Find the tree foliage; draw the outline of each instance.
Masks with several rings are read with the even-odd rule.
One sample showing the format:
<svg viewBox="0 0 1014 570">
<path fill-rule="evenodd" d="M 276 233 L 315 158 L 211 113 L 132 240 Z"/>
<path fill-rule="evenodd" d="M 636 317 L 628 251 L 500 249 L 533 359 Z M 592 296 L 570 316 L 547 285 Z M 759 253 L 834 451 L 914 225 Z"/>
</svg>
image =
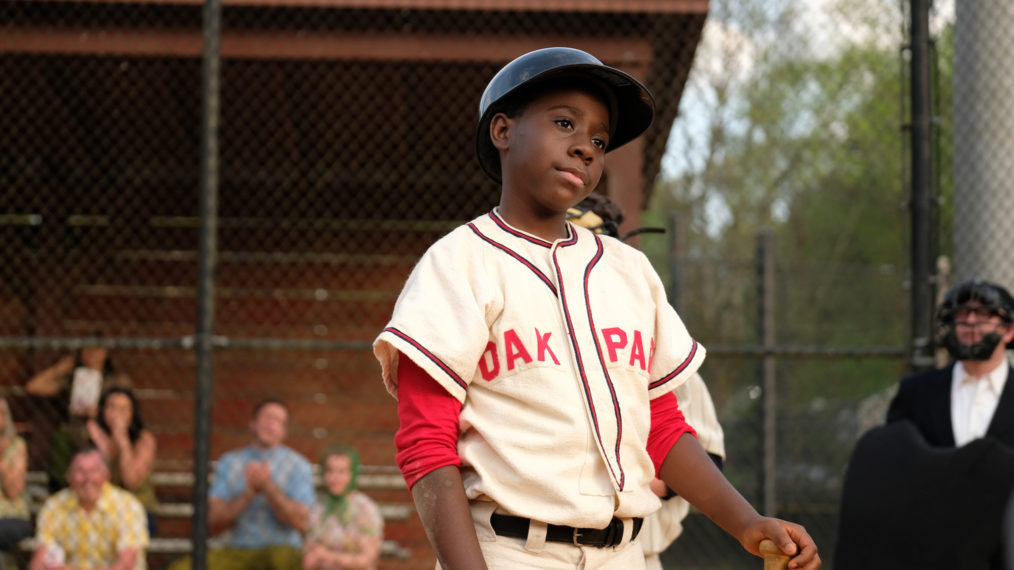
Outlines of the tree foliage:
<svg viewBox="0 0 1014 570">
<path fill-rule="evenodd" d="M 679 228 L 682 282 L 678 284 L 680 299 L 709 299 L 703 306 L 688 306 L 696 326 L 723 343 L 756 342 L 755 259 L 758 231 L 765 228 L 773 232 L 778 266 L 779 311 L 778 332 L 780 343 L 856 345 L 897 344 L 904 342 L 908 243 L 906 114 L 907 72 L 901 47 L 901 12 L 884 10 L 881 2 L 857 0 L 834 4 L 847 18 L 831 19 L 849 30 L 828 37 L 813 17 L 801 13 L 804 2 L 714 2 L 700 58 L 695 69 L 670 146 L 672 158 L 657 186 L 648 219 L 656 223 L 674 214 Z"/>
<path fill-rule="evenodd" d="M 759 231 L 771 232 L 775 263 L 775 344 L 826 348 L 902 348 L 907 343 L 909 242 L 908 63 L 903 49 L 905 16 L 897 4 L 876 0 L 713 0 L 698 56 L 644 224 L 670 226 L 669 239 L 643 238 L 642 245 L 663 275 L 672 275 L 670 294 L 693 335 L 709 348 L 760 344 L 757 252 Z M 837 503 L 845 464 L 859 433 L 883 421 L 890 390 L 906 368 L 902 358 L 779 358 L 776 363 L 777 433 L 776 485 L 780 508 Z M 717 403 L 731 460 L 726 475 L 755 502 L 761 491 L 761 359 L 729 356 L 714 350 L 701 370 Z M 938 171 L 943 196 L 949 193 L 949 136 L 950 33 L 939 33 L 936 81 L 941 108 Z M 821 534 L 822 550 L 834 541 L 834 516 L 807 524 L 811 533 Z"/>
</svg>

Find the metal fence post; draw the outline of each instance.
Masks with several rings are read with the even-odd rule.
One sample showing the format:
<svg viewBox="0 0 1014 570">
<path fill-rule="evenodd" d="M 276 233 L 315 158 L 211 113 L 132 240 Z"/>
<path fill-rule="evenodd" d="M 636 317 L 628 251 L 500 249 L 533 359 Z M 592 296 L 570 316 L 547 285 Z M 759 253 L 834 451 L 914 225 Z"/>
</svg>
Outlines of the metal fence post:
<svg viewBox="0 0 1014 570">
<path fill-rule="evenodd" d="M 777 509 L 776 468 L 776 421 L 777 417 L 776 368 L 776 360 L 772 351 L 775 346 L 775 326 L 774 303 L 775 274 L 774 267 L 773 233 L 768 229 L 761 229 L 757 235 L 758 313 L 759 336 L 761 344 L 764 349 L 761 371 L 763 392 L 762 409 L 763 457 L 763 483 L 762 488 L 764 513 L 769 516 L 775 516 Z"/>
<path fill-rule="evenodd" d="M 220 0 L 206 0 L 204 7 L 202 79 L 202 94 L 200 214 L 199 275 L 197 306 L 196 379 L 195 401 L 193 514 L 193 569 L 205 570 L 207 562 L 208 510 L 208 480 L 210 456 L 211 394 L 213 370 L 213 350 L 215 283 L 214 271 L 217 257 L 218 164 L 219 90 L 220 69 L 221 5 Z"/>
<path fill-rule="evenodd" d="M 932 118 L 930 87 L 929 0 L 910 0 L 910 83 L 911 115 L 909 127 L 911 155 L 911 188 L 910 195 L 911 231 L 911 333 L 909 366 L 913 370 L 925 369 L 934 366 L 932 331 L 932 317 L 935 300 L 934 267 L 936 257 L 933 237 Z"/>
</svg>

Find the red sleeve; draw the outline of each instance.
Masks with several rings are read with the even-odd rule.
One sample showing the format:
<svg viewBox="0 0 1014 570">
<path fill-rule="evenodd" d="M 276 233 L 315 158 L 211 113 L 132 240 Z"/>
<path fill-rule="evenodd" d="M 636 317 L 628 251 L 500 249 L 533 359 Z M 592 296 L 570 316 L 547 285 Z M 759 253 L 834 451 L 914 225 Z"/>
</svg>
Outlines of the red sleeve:
<svg viewBox="0 0 1014 570">
<path fill-rule="evenodd" d="M 457 452 L 459 417 L 461 404 L 436 381 L 408 357 L 399 353 L 398 370 L 398 410 L 400 425 L 394 439 L 396 450 L 396 461 L 409 488 L 421 478 L 435 469 L 449 465 L 461 466 L 461 462 Z"/>
<path fill-rule="evenodd" d="M 671 392 L 651 401 L 650 407 L 651 417 L 650 430 L 647 445 L 647 450 L 654 464 L 656 477 L 670 449 L 683 434 L 689 433 L 696 437 L 696 431 L 686 422 L 683 413 L 679 410 L 676 394 Z"/>
</svg>

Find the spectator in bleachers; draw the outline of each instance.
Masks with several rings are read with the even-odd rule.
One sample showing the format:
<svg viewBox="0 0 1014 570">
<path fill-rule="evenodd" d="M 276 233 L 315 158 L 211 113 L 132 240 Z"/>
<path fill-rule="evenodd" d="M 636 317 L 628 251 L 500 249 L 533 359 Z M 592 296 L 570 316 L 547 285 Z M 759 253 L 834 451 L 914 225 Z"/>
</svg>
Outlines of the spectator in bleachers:
<svg viewBox="0 0 1014 570">
<path fill-rule="evenodd" d="M 31 536 L 32 530 L 29 508 L 25 496 L 27 465 L 27 450 L 25 441 L 17 433 L 6 399 L 0 398 L 0 549 L 6 550 L 11 548 L 23 539 Z"/>
<path fill-rule="evenodd" d="M 111 482 L 131 492 L 140 500 L 146 511 L 149 535 L 154 536 L 156 532 L 155 512 L 158 503 L 151 478 L 157 447 L 156 439 L 152 432 L 145 428 L 135 395 L 129 388 L 114 387 L 105 391 L 99 401 L 97 418 L 86 423 L 90 440 L 101 451 L 107 462 L 111 475 Z"/>
<path fill-rule="evenodd" d="M 323 474 L 324 490 L 310 511 L 310 515 L 303 552 L 303 570 L 348 569 L 374 569 L 379 559 L 383 533 L 383 519 L 376 503 L 363 493 L 356 490 L 360 464 L 359 457 L 355 449 L 347 446 L 337 445 L 326 448 L 321 456 L 320 465 Z"/>
<path fill-rule="evenodd" d="M 76 448 L 88 442 L 87 421 L 96 417 L 101 390 L 114 386 L 131 386 L 130 378 L 116 370 L 108 350 L 103 347 L 81 347 L 74 355 L 67 355 L 31 378 L 25 387 L 28 394 L 52 399 L 57 417 L 54 430 L 48 427 L 43 431 L 51 432 L 46 470 L 48 475 L 50 492 L 58 491 L 67 485 L 65 478 L 71 457 Z"/>
<path fill-rule="evenodd" d="M 289 416 L 286 406 L 278 399 L 266 399 L 255 406 L 250 424 L 253 440 L 248 446 L 225 453 L 216 463 L 213 482 L 209 491 L 209 524 L 212 534 L 231 529 L 232 535 L 227 546 L 208 550 L 206 567 L 210 570 L 240 570 L 254 568 L 261 570 L 295 570 L 300 568 L 302 557 L 302 535 L 305 531 L 310 507 L 314 501 L 314 485 L 311 465 L 304 457 L 284 444 Z M 184 557 L 170 565 L 170 570 L 183 570 L 191 567 L 191 557 Z"/>
<path fill-rule="evenodd" d="M 30 570 L 63 570 L 69 568 L 105 568 L 121 570 L 142 570 L 147 567 L 145 551 L 149 543 L 142 504 L 131 494 L 109 483 L 109 471 L 100 451 L 93 446 L 84 446 L 74 453 L 67 476 L 69 487 L 51 495 L 45 502 L 37 518 L 36 546 L 30 565 Z"/>
</svg>

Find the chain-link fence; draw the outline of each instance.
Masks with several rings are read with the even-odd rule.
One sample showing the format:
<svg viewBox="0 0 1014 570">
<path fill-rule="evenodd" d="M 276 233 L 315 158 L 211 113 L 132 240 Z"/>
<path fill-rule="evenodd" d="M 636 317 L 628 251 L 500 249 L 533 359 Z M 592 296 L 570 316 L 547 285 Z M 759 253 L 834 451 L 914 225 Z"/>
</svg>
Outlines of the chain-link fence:
<svg viewBox="0 0 1014 570">
<path fill-rule="evenodd" d="M 910 309 L 908 4 L 862 0 L 752 2 L 490 1 L 226 2 L 222 14 L 214 274 L 201 274 L 202 121 L 202 7 L 196 2 L 15 1 L 3 5 L 0 69 L 0 367 L 15 427 L 27 444 L 29 503 L 34 514 L 65 472 L 67 437 L 86 435 L 69 399 L 72 380 L 106 349 L 105 383 L 129 383 L 146 426 L 157 441 L 148 507 L 158 526 L 146 559 L 155 569 L 190 551 L 195 424 L 199 280 L 214 278 L 210 458 L 248 443 L 250 413 L 258 400 L 278 396 L 290 407 L 289 445 L 312 461 L 328 443 L 349 443 L 363 455 L 363 489 L 379 503 L 386 522 L 382 568 L 431 568 L 434 558 L 394 464 L 395 401 L 384 392 L 370 344 L 385 323 L 405 277 L 426 247 L 451 228 L 494 207 L 499 195 L 473 159 L 474 124 L 479 94 L 496 69 L 518 54 L 546 45 L 578 46 L 640 78 L 656 93 L 657 120 L 641 141 L 611 157 L 601 189 L 626 209 L 626 226 L 667 225 L 667 237 L 644 234 L 635 241 L 656 261 L 679 312 L 711 353 L 703 371 L 725 429 L 728 476 L 757 507 L 805 523 L 831 560 L 844 465 L 859 434 L 882 419 L 893 386 L 907 366 Z M 1001 235 L 1012 215 L 1005 173 L 1014 167 L 1002 127 L 1014 117 L 1000 70 L 1013 51 L 1001 47 L 1011 8 L 998 1 L 962 5 L 968 29 L 947 4 L 934 6 L 930 31 L 934 42 L 934 234 L 939 253 L 967 258 L 980 242 L 999 254 L 967 263 L 960 272 L 1014 282 Z M 662 560 L 676 568 L 744 568 L 758 565 L 702 516 L 691 514 L 684 535 Z M 759 262 L 757 232 L 770 231 L 768 265 Z"/>
</svg>

